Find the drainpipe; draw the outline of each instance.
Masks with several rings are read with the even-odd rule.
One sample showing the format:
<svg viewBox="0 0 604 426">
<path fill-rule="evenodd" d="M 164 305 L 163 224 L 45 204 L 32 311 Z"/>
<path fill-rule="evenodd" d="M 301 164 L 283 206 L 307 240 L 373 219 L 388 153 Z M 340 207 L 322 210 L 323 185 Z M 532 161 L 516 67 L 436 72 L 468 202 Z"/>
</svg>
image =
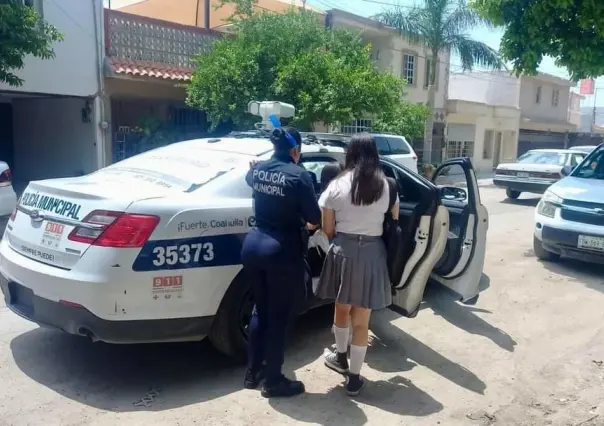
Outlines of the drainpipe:
<svg viewBox="0 0 604 426">
<path fill-rule="evenodd" d="M 210 12 L 211 8 L 210 6 L 211 0 L 204 0 L 204 27 L 209 30 L 210 28 Z"/>
<path fill-rule="evenodd" d="M 98 0 L 92 0 L 96 43 L 96 70 L 98 86 L 98 91 L 95 95 L 99 110 L 98 119 L 95 123 L 95 135 L 100 136 L 100 140 L 95 144 L 97 153 L 97 168 L 101 168 L 106 166 L 106 129 L 104 125 L 106 121 L 105 102 L 105 92 L 103 68 L 105 54 L 104 49 L 104 36 L 100 32 L 102 27 L 100 21 L 103 15 L 103 10 L 102 3 Z M 97 3 L 101 5 L 101 15 L 100 17 L 97 8 Z"/>
</svg>

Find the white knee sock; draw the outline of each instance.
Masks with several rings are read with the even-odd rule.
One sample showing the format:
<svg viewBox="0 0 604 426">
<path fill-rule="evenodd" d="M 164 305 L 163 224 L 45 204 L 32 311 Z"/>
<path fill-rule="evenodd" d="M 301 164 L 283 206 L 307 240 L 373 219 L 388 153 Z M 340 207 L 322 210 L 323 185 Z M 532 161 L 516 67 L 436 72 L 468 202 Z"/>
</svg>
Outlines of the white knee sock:
<svg viewBox="0 0 604 426">
<path fill-rule="evenodd" d="M 334 325 L 333 327 L 335 338 L 337 351 L 340 353 L 346 353 L 348 345 L 349 337 L 349 327 L 341 328 Z"/>
<path fill-rule="evenodd" d="M 356 375 L 360 374 L 361 368 L 364 362 L 365 357 L 367 349 L 367 346 L 360 346 L 352 345 L 350 351 L 350 358 L 349 369 L 350 373 Z"/>
</svg>

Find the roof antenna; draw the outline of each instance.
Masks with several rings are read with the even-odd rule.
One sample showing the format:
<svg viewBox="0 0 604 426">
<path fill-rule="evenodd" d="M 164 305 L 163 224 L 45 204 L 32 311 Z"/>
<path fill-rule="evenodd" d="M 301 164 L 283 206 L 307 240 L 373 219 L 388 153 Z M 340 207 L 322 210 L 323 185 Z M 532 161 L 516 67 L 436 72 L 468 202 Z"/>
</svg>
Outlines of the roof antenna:
<svg viewBox="0 0 604 426">
<path fill-rule="evenodd" d="M 248 112 L 253 115 L 261 117 L 262 121 L 254 124 L 254 127 L 259 130 L 263 130 L 270 131 L 280 126 L 279 117 L 289 118 L 295 116 L 295 108 L 293 105 L 276 101 L 250 101 L 248 104 Z"/>
</svg>

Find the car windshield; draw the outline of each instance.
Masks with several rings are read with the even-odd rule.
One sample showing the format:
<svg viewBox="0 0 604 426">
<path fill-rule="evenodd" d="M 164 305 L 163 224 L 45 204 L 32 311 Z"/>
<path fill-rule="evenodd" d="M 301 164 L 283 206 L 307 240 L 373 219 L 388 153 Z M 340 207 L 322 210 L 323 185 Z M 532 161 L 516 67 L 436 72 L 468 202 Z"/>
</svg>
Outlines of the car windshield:
<svg viewBox="0 0 604 426">
<path fill-rule="evenodd" d="M 534 164 L 553 165 L 562 166 L 565 164 L 567 153 L 550 152 L 534 151 L 529 151 L 518 158 L 517 163 L 524 164 Z"/>
<path fill-rule="evenodd" d="M 576 168 L 572 174 L 573 177 L 604 180 L 604 148 L 600 148 L 599 150 L 593 153 L 587 157 L 585 161 Z"/>
</svg>

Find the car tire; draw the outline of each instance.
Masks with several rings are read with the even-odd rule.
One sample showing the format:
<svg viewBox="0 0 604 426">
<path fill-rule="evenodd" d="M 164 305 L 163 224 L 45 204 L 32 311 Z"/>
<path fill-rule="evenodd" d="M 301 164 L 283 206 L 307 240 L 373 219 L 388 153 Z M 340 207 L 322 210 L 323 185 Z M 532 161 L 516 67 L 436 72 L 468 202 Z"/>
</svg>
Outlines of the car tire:
<svg viewBox="0 0 604 426">
<path fill-rule="evenodd" d="M 512 200 L 518 199 L 521 194 L 521 192 L 508 189 L 506 189 L 506 194 L 509 199 L 514 199 Z"/>
<path fill-rule="evenodd" d="M 551 252 L 544 249 L 541 241 L 534 235 L 534 243 L 533 241 L 534 251 L 536 256 L 539 260 L 549 262 L 554 262 L 560 260 L 560 255 L 556 253 Z"/>
<path fill-rule="evenodd" d="M 239 363 L 243 363 L 246 361 L 247 349 L 247 338 L 242 330 L 241 317 L 242 312 L 251 297 L 251 287 L 248 282 L 244 279 L 242 273 L 235 278 L 222 300 L 210 332 L 209 340 L 218 351 L 226 355 Z"/>
</svg>

